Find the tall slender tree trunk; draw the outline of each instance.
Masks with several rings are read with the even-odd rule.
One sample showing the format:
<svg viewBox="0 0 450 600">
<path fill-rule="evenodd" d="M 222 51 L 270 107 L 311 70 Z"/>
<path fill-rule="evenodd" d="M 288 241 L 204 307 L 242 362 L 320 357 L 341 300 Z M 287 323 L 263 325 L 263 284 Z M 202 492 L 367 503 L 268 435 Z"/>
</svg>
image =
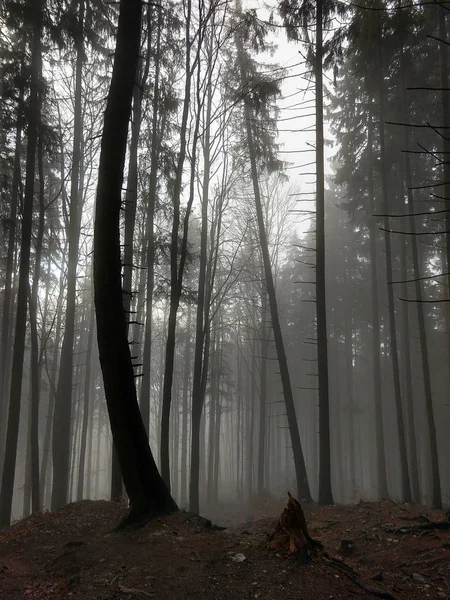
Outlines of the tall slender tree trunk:
<svg viewBox="0 0 450 600">
<path fill-rule="evenodd" d="M 260 347 L 261 351 L 260 368 L 260 381 L 259 392 L 260 392 L 259 413 L 258 459 L 257 478 L 257 486 L 258 494 L 263 494 L 265 485 L 264 479 L 265 471 L 266 435 L 267 389 L 267 365 L 269 342 L 269 334 L 267 325 L 268 315 L 268 308 L 267 293 L 263 280 L 261 295 L 261 324 L 260 328 L 261 342 Z"/>
<path fill-rule="evenodd" d="M 180 500 L 181 506 L 187 506 L 187 465 L 188 443 L 188 419 L 189 409 L 188 404 L 190 375 L 191 355 L 191 315 L 192 311 L 191 306 L 189 303 L 187 317 L 185 348 L 183 382 L 182 405 L 182 413 L 181 460 L 180 473 L 181 477 L 180 486 Z"/>
<path fill-rule="evenodd" d="M 417 238 L 414 234 L 416 231 L 414 217 L 411 216 L 409 220 L 410 224 L 410 230 L 412 234 L 413 274 L 415 281 L 415 295 L 417 302 L 421 362 L 422 364 L 422 373 L 424 384 L 426 417 L 430 448 L 430 455 L 433 505 L 438 508 L 442 508 L 442 498 L 437 441 L 430 371 L 428 346 L 426 333 L 425 314 L 423 300 L 422 282 L 420 280 L 420 271 L 419 266 L 420 262 Z M 414 412 L 410 410 L 409 421 L 409 425 L 410 435 L 415 436 Z M 409 178 L 408 190 L 411 191 L 411 183 L 409 158 L 406 154 L 407 168 L 407 181 Z M 416 447 L 414 443 L 412 458 L 412 463 L 418 472 L 417 457 L 414 453 Z M 412 202 L 409 209 L 412 211 Z"/>
<path fill-rule="evenodd" d="M 409 303 L 405 303 L 403 307 L 402 320 L 402 330 L 401 335 L 403 364 L 404 368 L 406 421 L 408 434 L 409 460 L 412 501 L 420 502 L 419 478 L 417 454 L 416 435 L 414 417 L 414 404 L 411 357 L 410 330 L 410 324 Z M 407 278 L 409 271 L 407 262 L 407 240 L 405 235 L 401 247 L 401 271 Z M 407 283 L 405 282 L 402 287 L 403 297 L 407 298 Z M 412 205 L 408 205 L 410 210 L 413 210 Z M 408 206 L 404 208 L 408 211 Z"/>
<path fill-rule="evenodd" d="M 414 211 L 412 175 L 409 154 L 405 152 L 404 170 L 408 201 L 409 221 L 411 236 L 411 243 L 414 284 L 418 321 L 422 375 L 424 384 L 425 402 L 428 436 L 429 435 L 433 506 L 442 508 L 442 499 L 438 452 L 430 370 L 428 345 L 426 333 L 425 311 L 423 300 L 424 296 L 420 276 L 420 254 L 415 222 Z M 417 481 L 413 491 L 415 500 L 420 502 L 419 474 L 415 429 L 414 412 L 411 406 L 408 415 L 409 431 L 414 443 L 410 447 L 410 457 L 413 483 Z M 407 103 L 405 75 L 406 75 L 405 57 L 402 49 L 401 61 L 402 77 L 402 96 L 403 112 L 405 119 L 409 118 L 410 111 Z M 405 151 L 409 148 L 410 135 L 408 128 L 404 126 L 403 131 Z M 447 111 L 447 125 L 450 124 L 447 105 L 443 105 L 444 115 Z M 447 235 L 447 247 L 450 255 L 450 239 Z M 446 198 L 450 198 L 450 187 L 446 193 Z M 446 217 L 447 226 L 450 226 L 447 212 Z M 443 73 L 444 81 L 449 82 L 445 78 L 446 68 Z M 449 154 L 444 156 L 450 156 L 450 143 L 447 149 Z M 445 31 L 440 31 L 441 35 L 445 35 Z M 450 176 L 450 171 L 443 177 Z M 447 100 L 450 96 L 447 91 Z M 448 51 L 445 56 L 448 58 Z"/>
<path fill-rule="evenodd" d="M 17 221 L 16 221 L 20 179 L 20 173 L 23 120 L 21 116 L 23 110 L 24 94 L 23 84 L 20 88 L 17 109 L 18 115 L 16 129 L 13 178 L 11 189 L 8 229 L 8 245 L 6 263 L 4 275 L 3 311 L 2 318 L 0 361 L 0 475 L 2 471 L 7 417 L 7 399 L 8 395 L 7 385 L 10 362 L 9 357 L 9 344 L 11 328 L 11 311 L 13 290 L 12 289 L 13 272 L 16 238 Z"/>
<path fill-rule="evenodd" d="M 450 55 L 449 50 L 449 41 L 447 17 L 447 10 L 445 6 L 438 3 L 437 6 L 439 26 L 439 42 L 438 40 L 440 62 L 441 96 L 441 104 L 443 131 L 446 132 L 442 137 L 443 161 L 443 180 L 445 183 L 443 187 L 443 195 L 446 200 L 446 208 L 450 208 L 450 140 L 447 134 L 450 129 L 450 98 L 449 59 Z M 446 244 L 447 272 L 450 273 L 450 212 L 447 212 L 445 218 L 446 232 Z M 446 324 L 448 355 L 448 376 L 450 379 L 450 301 L 446 307 L 445 314 Z M 448 293 L 450 293 L 450 274 L 447 278 Z"/>
<path fill-rule="evenodd" d="M 213 498 L 214 471 L 215 449 L 216 423 L 217 403 L 217 382 L 218 374 L 217 370 L 219 353 L 216 348 L 217 344 L 214 336 L 212 344 L 212 357 L 210 377 L 209 411 L 208 453 L 207 456 L 207 501 L 208 505 L 211 505 Z"/>
<path fill-rule="evenodd" d="M 180 146 L 173 193 L 173 219 L 171 235 L 170 268 L 171 278 L 169 315 L 165 359 L 161 419 L 161 437 L 160 454 L 161 474 L 166 484 L 170 490 L 169 430 L 170 426 L 170 413 L 175 352 L 176 330 L 176 319 L 181 293 L 181 287 L 179 281 L 178 248 L 178 242 L 180 219 L 180 201 L 183 170 L 186 153 L 187 124 L 189 112 L 191 89 L 191 51 L 192 43 L 190 35 L 192 6 L 191 0 L 187 0 L 185 33 L 186 45 L 185 83 L 183 111 L 180 133 Z"/>
<path fill-rule="evenodd" d="M 317 0 L 316 9 L 315 80 L 316 124 L 316 292 L 318 364 L 319 400 L 319 482 L 318 499 L 320 504 L 333 504 L 333 498 L 331 482 L 330 429 L 327 332 L 325 269 L 325 192 L 324 169 L 323 95 L 323 0 Z"/>
<path fill-rule="evenodd" d="M 147 242 L 146 257 L 147 276 L 146 281 L 146 317 L 144 335 L 143 368 L 143 375 L 141 384 L 140 407 L 143 420 L 147 433 L 149 431 L 150 409 L 151 369 L 152 339 L 152 319 L 153 307 L 154 273 L 155 244 L 154 233 L 154 216 L 155 212 L 160 145 L 165 126 L 160 127 L 162 132 L 158 133 L 158 111 L 161 57 L 161 32 L 163 24 L 163 9 L 159 7 L 157 30 L 154 81 L 153 88 L 152 117 L 151 162 L 149 181 L 149 196 L 147 208 L 147 232 L 148 238 Z"/>
<path fill-rule="evenodd" d="M 371 301 L 372 341 L 372 367 L 374 395 L 375 417 L 376 457 L 378 493 L 381 499 L 387 498 L 388 494 L 387 485 L 385 447 L 382 399 L 383 400 L 381 383 L 380 330 L 379 299 L 378 273 L 377 228 L 375 218 L 371 218 L 369 230 L 370 244 Z M 373 169 L 373 137 L 372 112 L 369 115 L 368 138 L 367 150 L 368 154 L 368 185 L 369 207 L 372 215 L 375 214 L 374 176 Z"/>
<path fill-rule="evenodd" d="M 137 400 L 133 368 L 127 336 L 127 323 L 122 294 L 119 221 L 128 125 L 131 109 L 131 102 L 138 62 L 142 5 L 140 0 L 121 0 L 117 40 L 112 78 L 105 112 L 100 159 L 94 233 L 94 283 L 97 326 L 97 336 L 107 404 L 112 433 L 130 503 L 130 513 L 121 525 L 139 521 L 150 516 L 176 510 L 176 505 L 159 473 L 148 443 Z"/>
<path fill-rule="evenodd" d="M 49 464 L 49 460 L 51 439 L 53 418 L 56 394 L 56 386 L 55 384 L 61 338 L 63 303 L 65 276 L 64 272 L 61 268 L 60 274 L 58 300 L 56 310 L 56 318 L 53 353 L 50 368 L 46 367 L 49 389 L 47 416 L 44 437 L 40 483 L 42 497 L 41 506 L 46 505 L 46 490 L 48 486 L 46 485 L 47 479 L 47 472 Z M 65 264 L 65 256 L 67 249 L 67 244 L 62 251 L 61 264 Z"/>
<path fill-rule="evenodd" d="M 349 279 L 347 279 L 347 288 L 350 293 L 344 300 L 344 306 L 345 336 L 344 347 L 347 381 L 347 392 L 346 396 L 347 400 L 348 448 L 349 480 L 352 498 L 355 492 L 355 432 L 354 421 L 355 407 L 354 388 L 353 365 L 353 314 L 351 302 L 351 288 Z M 339 390 L 337 395 L 340 397 Z M 342 460 L 338 457 L 338 461 Z M 337 430 L 342 432 L 342 429 Z"/>
<path fill-rule="evenodd" d="M 34 513 L 40 511 L 40 487 L 39 464 L 40 460 L 39 451 L 39 412 L 41 381 L 40 372 L 40 359 L 37 320 L 38 296 L 41 267 L 41 261 L 45 214 L 44 191 L 43 154 L 43 143 L 40 135 L 38 147 L 39 193 L 39 206 L 38 229 L 36 237 L 35 258 L 35 267 L 33 281 L 30 292 L 29 310 L 30 316 L 31 342 L 31 389 L 30 400 L 31 404 L 30 413 L 30 440 L 32 511 Z"/>
<path fill-rule="evenodd" d="M 249 387 L 248 394 L 250 401 L 248 408 L 247 454 L 247 496 L 250 501 L 253 496 L 254 460 L 254 441 L 255 419 L 256 391 L 255 387 L 256 371 L 255 353 L 256 351 L 256 342 L 253 338 L 251 345 L 251 367 L 247 375 Z"/>
<path fill-rule="evenodd" d="M 69 229 L 68 233 L 69 243 L 67 271 L 67 290 L 65 326 L 62 347 L 53 423 L 52 447 L 53 467 L 52 510 L 57 509 L 67 502 L 69 480 L 70 432 L 73 379 L 73 356 L 75 313 L 76 307 L 76 281 L 81 214 L 81 199 L 79 187 L 79 181 L 81 158 L 83 120 L 82 115 L 82 74 L 84 59 L 84 36 L 85 0 L 79 0 L 78 7 L 78 26 L 76 36 L 75 97 L 74 108 L 74 135 L 69 212 Z"/>
<path fill-rule="evenodd" d="M 399 366 L 395 310 L 393 290 L 392 279 L 392 259 L 391 240 L 389 231 L 389 217 L 386 216 L 384 222 L 385 233 L 384 237 L 385 246 L 386 273 L 388 284 L 387 288 L 389 316 L 390 354 L 393 376 L 395 408 L 396 412 L 398 442 L 399 446 L 400 469 L 401 497 L 404 502 L 411 502 L 411 491 L 407 457 L 406 442 L 403 416 Z M 388 215 L 388 189 L 387 182 L 388 170 L 385 153 L 385 121 L 384 112 L 385 97 L 383 71 L 383 57 L 381 35 L 380 31 L 379 44 L 379 116 L 381 185 L 382 203 L 383 214 Z"/>
<path fill-rule="evenodd" d="M 253 120 L 248 97 L 244 95 L 244 114 L 247 143 L 249 155 L 252 181 L 258 227 L 259 239 L 263 260 L 264 271 L 272 324 L 279 365 L 287 416 L 291 438 L 297 482 L 297 489 L 298 497 L 310 501 L 311 497 L 297 419 L 287 360 L 279 316 L 276 296 L 262 206 L 256 158 L 256 151 L 254 143 L 252 126 Z M 242 40 L 237 35 L 236 40 L 241 72 L 241 80 L 245 86 L 246 77 L 245 72 Z"/>
<path fill-rule="evenodd" d="M 208 306 L 205 311 L 205 299 L 207 280 L 208 209 L 210 177 L 211 114 L 212 108 L 212 67 L 210 63 L 208 72 L 207 99 L 205 121 L 205 130 L 203 146 L 203 174 L 201 208 L 201 227 L 199 272 L 194 361 L 192 398 L 191 461 L 191 472 L 189 496 L 190 511 L 199 512 L 199 477 L 200 459 L 199 432 L 204 400 L 202 381 L 204 366 L 205 346 L 205 328 L 209 326 L 207 316 Z M 209 59 L 211 64 L 212 46 L 212 38 L 209 48 Z"/>
<path fill-rule="evenodd" d="M 41 47 L 43 8 L 43 0 L 36 0 L 31 9 L 33 13 L 33 31 L 31 45 L 31 74 L 27 153 L 26 166 L 26 182 L 22 217 L 21 246 L 17 303 L 16 327 L 13 354 L 11 384 L 5 454 L 0 495 L 0 526 L 8 525 L 10 521 L 13 496 L 21 402 L 23 369 L 26 329 L 27 301 L 29 281 L 30 254 L 35 175 L 35 164 L 38 133 L 41 111 L 41 96 L 40 91 L 42 67 L 42 54 Z"/>
<path fill-rule="evenodd" d="M 86 364 L 84 384 L 83 403 L 83 416 L 79 458 L 77 490 L 77 500 L 81 500 L 83 496 L 85 473 L 86 452 L 89 417 L 91 410 L 91 382 L 92 360 L 92 356 L 95 322 L 95 315 L 93 297 L 89 310 L 89 318 L 86 320 L 88 328 L 88 335 L 86 355 Z"/>
</svg>

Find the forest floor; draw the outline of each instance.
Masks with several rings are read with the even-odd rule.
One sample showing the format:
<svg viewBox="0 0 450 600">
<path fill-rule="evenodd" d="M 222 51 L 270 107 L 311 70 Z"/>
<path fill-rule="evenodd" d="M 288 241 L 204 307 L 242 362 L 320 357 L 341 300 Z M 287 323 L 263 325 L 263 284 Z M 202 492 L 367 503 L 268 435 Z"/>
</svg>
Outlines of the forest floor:
<svg viewBox="0 0 450 600">
<path fill-rule="evenodd" d="M 55 512 L 38 514 L 0 531 L 0 600 L 136 600 L 155 599 L 242 600 L 246 599 L 275 600 L 294 599 L 313 600 L 375 598 L 357 584 L 379 593 L 379 597 L 401 600 L 450 599 L 450 529 L 425 527 L 444 518 L 444 512 L 413 505 L 396 505 L 389 501 L 330 507 L 304 506 L 310 534 L 324 545 L 324 550 L 306 565 L 285 551 L 269 550 L 266 537 L 272 532 L 283 505 L 275 502 L 264 501 L 252 514 L 252 522 L 236 525 L 242 518 L 237 508 L 227 507 L 216 513 L 215 521 L 229 527 L 222 531 L 214 530 L 198 517 L 182 512 L 154 520 L 142 528 L 125 534 L 110 534 L 125 510 L 120 505 L 104 501 L 81 501 Z"/>
</svg>

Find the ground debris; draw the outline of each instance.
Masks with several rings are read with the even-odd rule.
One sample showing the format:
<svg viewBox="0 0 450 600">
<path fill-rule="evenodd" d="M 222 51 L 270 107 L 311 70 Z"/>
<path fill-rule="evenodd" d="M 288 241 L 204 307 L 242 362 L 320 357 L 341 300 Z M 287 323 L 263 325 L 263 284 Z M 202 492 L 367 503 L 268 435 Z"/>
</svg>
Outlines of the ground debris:
<svg viewBox="0 0 450 600">
<path fill-rule="evenodd" d="M 298 600 L 300 590 L 302 600 L 365 600 L 374 592 L 377 597 L 400 600 L 449 600 L 450 530 L 438 529 L 427 535 L 400 535 L 398 543 L 386 542 L 386 536 L 394 536 L 382 527 L 387 523 L 393 527 L 443 521 L 443 512 L 413 505 L 400 507 L 390 501 L 344 506 L 324 506 L 303 504 L 305 533 L 302 520 L 294 509 L 295 518 L 280 522 L 284 507 L 282 502 L 266 497 L 263 507 L 256 511 L 244 505 L 225 504 L 205 513 L 212 523 L 229 526 L 226 531 L 216 531 L 198 517 L 181 512 L 154 520 L 138 530 L 123 535 L 108 535 L 127 510 L 123 505 L 102 501 L 84 501 L 69 505 L 53 513 L 37 514 L 0 532 L 0 599 L 11 600 L 142 600 L 147 597 L 163 600 L 182 598 L 188 600 L 241 600 L 245 598 Z M 298 528 L 308 542 L 308 537 L 323 545 L 314 548 L 316 555 L 305 565 L 291 559 L 299 555 L 288 551 L 298 546 Z M 267 548 L 267 541 L 279 523 L 284 545 L 274 551 Z M 354 549 L 349 555 L 339 549 L 342 540 L 354 541 Z M 247 558 L 242 564 L 234 564 L 231 557 L 240 554 Z M 413 580 L 412 573 L 423 575 L 425 583 Z M 232 527 L 245 521 L 245 526 Z"/>
</svg>

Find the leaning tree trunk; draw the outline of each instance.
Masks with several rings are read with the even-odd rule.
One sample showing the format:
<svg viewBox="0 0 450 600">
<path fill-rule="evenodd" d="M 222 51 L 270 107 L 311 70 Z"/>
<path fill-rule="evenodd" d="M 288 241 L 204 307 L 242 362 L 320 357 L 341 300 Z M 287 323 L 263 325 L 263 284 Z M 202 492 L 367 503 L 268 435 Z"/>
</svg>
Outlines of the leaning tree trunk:
<svg viewBox="0 0 450 600">
<path fill-rule="evenodd" d="M 33 13 L 33 33 L 31 45 L 31 74 L 27 155 L 26 162 L 26 178 L 24 199 L 22 215 L 21 250 L 19 267 L 16 326 L 13 354 L 11 383 L 5 455 L 0 496 L 0 526 L 9 524 L 11 516 L 17 449 L 20 414 L 26 329 L 27 301 L 29 282 L 30 253 L 35 176 L 35 163 L 38 133 L 41 109 L 41 97 L 40 92 L 42 64 L 41 39 L 42 34 L 43 0 L 36 0 L 31 9 Z"/>
<path fill-rule="evenodd" d="M 148 77 L 150 58 L 150 43 L 149 45 L 145 65 L 139 79 L 139 83 L 135 87 L 133 93 L 132 128 L 129 155 L 127 186 L 125 198 L 125 208 L 123 278 L 124 300 L 125 313 L 131 316 L 131 309 L 133 292 L 132 288 L 133 282 L 134 235 L 135 231 L 136 212 L 138 193 L 138 146 L 142 117 L 142 106 L 143 90 Z M 112 456 L 111 489 L 111 501 L 119 500 L 122 495 L 122 478 L 116 452 L 113 448 Z M 148 12 L 148 27 L 150 40 L 150 20 L 151 8 Z M 128 336 L 130 336 L 130 328 L 128 324 Z M 148 419 L 143 421 L 148 424 Z"/>
<path fill-rule="evenodd" d="M 325 216 L 324 203 L 325 199 L 324 168 L 323 96 L 323 67 L 322 63 L 323 53 L 323 28 L 322 0 L 318 0 L 316 10 L 316 63 L 315 67 L 316 115 L 316 299 L 317 321 L 317 343 L 319 398 L 319 482 L 318 499 L 320 504 L 333 504 L 333 498 L 331 480 L 330 432 L 329 413 L 328 351 L 327 342 L 326 298 L 325 279 Z"/>
<path fill-rule="evenodd" d="M 269 303 L 272 325 L 277 353 L 288 422 L 291 438 L 297 483 L 298 496 L 310 501 L 311 497 L 297 419 L 287 360 L 279 316 L 275 289 L 271 265 L 262 207 L 256 159 L 256 152 L 253 138 L 251 109 L 245 96 L 244 102 L 246 134 L 251 168 L 251 173 L 257 217 L 260 247 L 262 252 L 266 286 Z"/>
<path fill-rule="evenodd" d="M 176 505 L 159 473 L 148 443 L 148 439 L 138 406 L 133 369 L 127 335 L 127 320 L 123 304 L 119 228 L 123 174 L 127 141 L 128 123 L 131 111 L 131 102 L 138 62 L 142 5 L 140 0 L 121 0 L 116 50 L 112 78 L 105 113 L 101 147 L 94 232 L 94 282 L 98 346 L 112 435 L 130 502 L 130 512 L 123 524 L 137 521 L 151 516 L 176 510 Z"/>
</svg>

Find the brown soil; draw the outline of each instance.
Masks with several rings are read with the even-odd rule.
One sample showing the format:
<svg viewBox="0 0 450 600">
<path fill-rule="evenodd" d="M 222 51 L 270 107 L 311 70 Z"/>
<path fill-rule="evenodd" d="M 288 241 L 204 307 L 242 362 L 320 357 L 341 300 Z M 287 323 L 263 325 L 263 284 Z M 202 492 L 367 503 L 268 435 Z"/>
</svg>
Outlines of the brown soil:
<svg viewBox="0 0 450 600">
<path fill-rule="evenodd" d="M 0 532 L 0 600 L 103 600 L 166 599 L 243 600 L 248 598 L 266 600 L 300 599 L 305 600 L 375 598 L 355 584 L 353 577 L 366 587 L 379 592 L 388 592 L 398 600 L 450 599 L 450 530 L 440 529 L 410 531 L 412 525 L 444 519 L 443 513 L 416 506 L 398 506 L 390 502 L 364 503 L 349 507 L 334 506 L 330 507 L 304 506 L 310 535 L 323 544 L 325 552 L 306 565 L 291 555 L 274 551 L 267 547 L 267 536 L 274 531 L 274 523 L 284 506 L 280 505 L 265 506 L 265 518 L 221 531 L 209 529 L 202 520 L 183 512 L 168 517 L 156 519 L 137 531 L 112 535 L 108 533 L 123 514 L 123 506 L 103 501 L 85 501 L 69 505 L 56 512 L 33 516 Z M 222 520 L 230 521 L 231 510 Z"/>
</svg>

